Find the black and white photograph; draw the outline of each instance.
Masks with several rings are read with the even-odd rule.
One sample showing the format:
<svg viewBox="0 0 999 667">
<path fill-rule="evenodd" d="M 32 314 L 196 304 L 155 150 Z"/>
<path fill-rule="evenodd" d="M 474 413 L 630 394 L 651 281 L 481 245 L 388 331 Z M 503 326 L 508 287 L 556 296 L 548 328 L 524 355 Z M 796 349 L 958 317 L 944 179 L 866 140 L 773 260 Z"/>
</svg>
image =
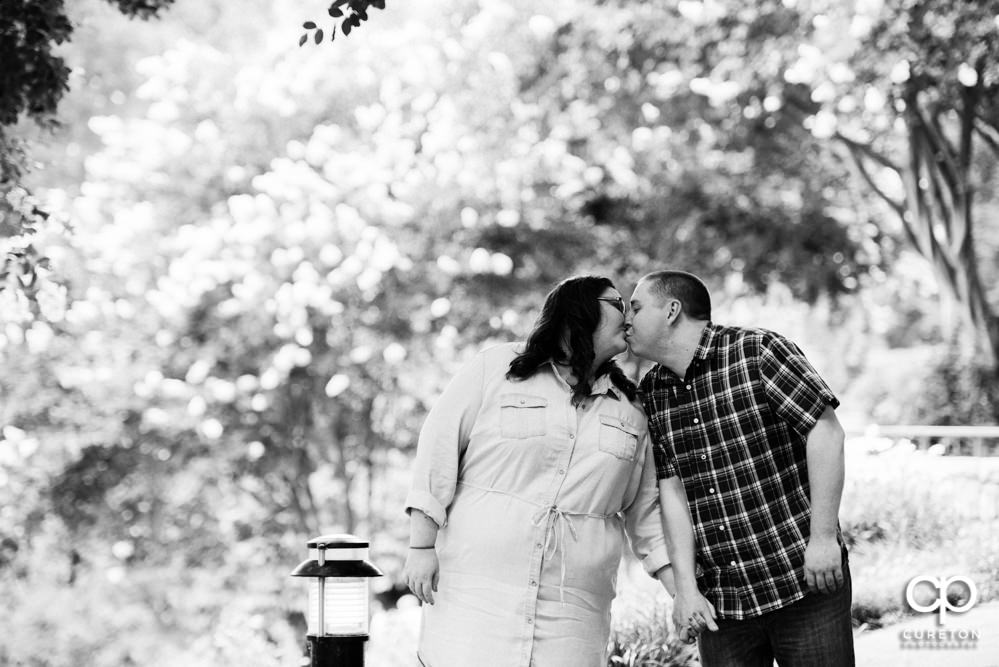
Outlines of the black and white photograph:
<svg viewBox="0 0 999 667">
<path fill-rule="evenodd" d="M 117 0 L 0 0 L 0 667 L 999 667 L 999 0 Z"/>
</svg>

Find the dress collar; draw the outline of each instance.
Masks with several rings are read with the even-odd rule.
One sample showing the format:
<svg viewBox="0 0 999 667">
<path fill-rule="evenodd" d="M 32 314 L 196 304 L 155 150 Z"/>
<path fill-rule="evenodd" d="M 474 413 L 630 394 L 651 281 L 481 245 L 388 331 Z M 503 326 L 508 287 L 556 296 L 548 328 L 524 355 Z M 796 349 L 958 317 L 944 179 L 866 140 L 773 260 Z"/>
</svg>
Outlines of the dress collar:
<svg viewBox="0 0 999 667">
<path fill-rule="evenodd" d="M 609 374 L 605 373 L 592 381 L 590 396 L 609 394 L 616 399 L 621 399 L 621 392 L 612 382 Z M 549 360 L 548 365 L 552 373 L 556 375 L 561 384 L 571 391 L 571 387 L 560 374 L 554 361 Z"/>
</svg>

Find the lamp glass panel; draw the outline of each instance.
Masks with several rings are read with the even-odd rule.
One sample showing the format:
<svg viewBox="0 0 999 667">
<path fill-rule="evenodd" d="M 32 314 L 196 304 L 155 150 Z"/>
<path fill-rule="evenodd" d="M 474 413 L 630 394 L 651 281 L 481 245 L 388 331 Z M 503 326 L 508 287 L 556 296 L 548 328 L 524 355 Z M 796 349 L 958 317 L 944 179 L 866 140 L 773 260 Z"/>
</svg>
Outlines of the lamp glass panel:
<svg viewBox="0 0 999 667">
<path fill-rule="evenodd" d="M 325 578 L 324 615 L 324 629 L 320 632 L 319 623 L 319 578 L 311 578 L 309 588 L 309 600 L 308 633 L 313 636 L 332 635 L 351 636 L 368 634 L 369 606 L 368 578 L 332 578 Z"/>
</svg>

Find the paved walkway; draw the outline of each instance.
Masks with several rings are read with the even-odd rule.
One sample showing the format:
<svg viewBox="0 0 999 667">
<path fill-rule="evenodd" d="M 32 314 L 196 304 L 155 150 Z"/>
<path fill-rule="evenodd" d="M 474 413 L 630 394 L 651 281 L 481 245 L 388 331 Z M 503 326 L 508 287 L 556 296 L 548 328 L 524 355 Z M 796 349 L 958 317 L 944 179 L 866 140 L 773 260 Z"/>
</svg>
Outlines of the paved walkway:
<svg viewBox="0 0 999 667">
<path fill-rule="evenodd" d="M 946 625 L 939 627 L 936 614 L 930 613 L 920 615 L 881 629 L 857 634 L 854 639 L 858 667 L 999 667 L 999 602 L 995 601 L 978 605 L 962 614 L 948 614 Z M 958 638 L 941 642 L 937 638 L 941 630 Z M 919 646 L 919 642 L 945 645 L 941 646 Z M 977 642 L 969 639 L 977 633 Z M 961 641 L 962 634 L 969 638 Z"/>
</svg>

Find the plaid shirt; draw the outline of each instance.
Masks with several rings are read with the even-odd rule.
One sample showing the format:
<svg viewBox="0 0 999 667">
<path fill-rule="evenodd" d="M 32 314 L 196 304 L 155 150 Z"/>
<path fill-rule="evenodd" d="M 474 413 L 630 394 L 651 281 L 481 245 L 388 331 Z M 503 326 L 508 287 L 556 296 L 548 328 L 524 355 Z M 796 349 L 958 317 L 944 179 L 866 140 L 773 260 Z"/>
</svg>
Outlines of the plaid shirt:
<svg viewBox="0 0 999 667">
<path fill-rule="evenodd" d="M 700 588 L 723 618 L 741 619 L 757 616 L 786 606 L 804 597 L 807 591 L 803 576 L 804 553 L 810 530 L 810 502 L 805 449 L 807 436 L 827 406 L 838 407 L 838 400 L 795 344 L 775 333 L 764 330 L 717 326 L 707 323 L 684 379 L 656 364 L 641 381 L 642 399 L 650 421 L 658 479 L 679 475 L 683 481 L 694 525 Z"/>
</svg>

